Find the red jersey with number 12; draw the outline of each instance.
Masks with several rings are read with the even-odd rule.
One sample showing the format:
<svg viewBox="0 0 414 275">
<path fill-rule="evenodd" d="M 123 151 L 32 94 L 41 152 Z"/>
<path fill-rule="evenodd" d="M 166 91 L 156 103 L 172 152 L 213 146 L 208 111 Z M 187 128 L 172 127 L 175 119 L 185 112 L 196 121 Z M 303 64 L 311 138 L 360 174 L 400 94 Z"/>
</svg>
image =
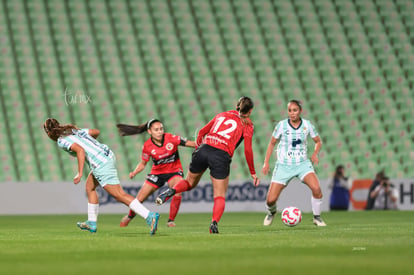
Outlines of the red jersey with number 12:
<svg viewBox="0 0 414 275">
<path fill-rule="evenodd" d="M 142 151 L 142 160 L 148 161 L 152 158 L 153 164 L 150 174 L 162 174 L 175 173 L 183 170 L 182 165 L 180 161 L 178 150 L 178 146 L 180 145 L 184 146 L 187 140 L 179 136 L 173 135 L 169 133 L 165 133 L 163 139 L 162 146 L 155 145 L 150 137 L 144 144 Z"/>
<path fill-rule="evenodd" d="M 197 139 L 197 144 L 203 143 L 222 150 L 228 153 L 232 157 L 236 148 L 244 138 L 245 157 L 251 174 L 255 174 L 252 146 L 252 140 L 254 129 L 254 125 L 248 117 L 247 119 L 248 123 L 243 123 L 237 110 L 230 110 L 217 115 L 206 125 L 199 131 Z"/>
</svg>

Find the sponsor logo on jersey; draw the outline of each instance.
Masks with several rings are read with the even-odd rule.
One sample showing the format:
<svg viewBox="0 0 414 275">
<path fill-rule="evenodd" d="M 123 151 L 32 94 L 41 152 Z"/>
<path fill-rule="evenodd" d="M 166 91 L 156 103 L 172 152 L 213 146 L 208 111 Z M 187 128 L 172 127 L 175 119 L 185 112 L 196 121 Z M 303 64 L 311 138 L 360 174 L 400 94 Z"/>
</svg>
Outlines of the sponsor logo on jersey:
<svg viewBox="0 0 414 275">
<path fill-rule="evenodd" d="M 153 159 L 154 166 L 155 165 L 166 164 L 175 162 L 178 158 L 179 160 L 178 151 L 175 152 L 175 153 L 170 156 L 166 157 L 167 158 L 162 158 L 157 160 Z"/>
<path fill-rule="evenodd" d="M 295 158 L 306 157 L 306 151 L 287 151 L 289 152 L 285 152 L 285 157 L 291 159 L 291 158 Z"/>
</svg>

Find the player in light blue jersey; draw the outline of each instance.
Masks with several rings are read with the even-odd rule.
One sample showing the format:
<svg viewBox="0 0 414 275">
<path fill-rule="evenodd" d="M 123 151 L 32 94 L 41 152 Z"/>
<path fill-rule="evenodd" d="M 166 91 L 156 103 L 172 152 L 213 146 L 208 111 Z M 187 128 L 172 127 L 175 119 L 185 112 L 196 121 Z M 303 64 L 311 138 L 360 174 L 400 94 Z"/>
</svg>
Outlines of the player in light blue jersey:
<svg viewBox="0 0 414 275">
<path fill-rule="evenodd" d="M 91 172 L 87 178 L 85 186 L 88 199 L 88 220 L 84 222 L 78 222 L 77 225 L 80 229 L 89 231 L 93 233 L 97 231 L 97 222 L 99 206 L 99 201 L 96 188 L 99 185 L 118 201 L 123 203 L 146 220 L 147 224 L 151 227 L 150 232 L 151 235 L 155 234 L 160 214 L 151 212 L 135 198 L 124 191 L 120 184 L 115 166 L 116 160 L 114 154 L 107 145 L 103 144 L 96 140 L 100 132 L 98 129 L 80 129 L 71 124 L 65 125 L 61 125 L 55 118 L 48 118 L 44 124 L 44 129 L 49 138 L 57 142 L 59 148 L 64 150 L 77 158 L 78 162 L 78 172 L 73 180 L 74 184 L 78 184 L 82 179 L 85 161 L 89 165 Z"/>
<path fill-rule="evenodd" d="M 318 133 L 313 125 L 308 120 L 301 118 L 302 106 L 298 100 L 291 100 L 288 104 L 288 114 L 289 118 L 279 122 L 276 126 L 267 148 L 266 154 L 262 171 L 265 176 L 269 171 L 269 161 L 274 150 L 275 145 L 278 144 L 277 149 L 277 159 L 266 200 L 267 214 L 264 221 L 264 225 L 267 226 L 271 224 L 276 213 L 276 203 L 279 196 L 282 191 L 294 177 L 297 177 L 311 189 L 312 193 L 311 203 L 314 217 L 313 223 L 318 226 L 326 226 L 326 223 L 320 218 L 322 199 L 322 193 L 318 177 L 317 177 L 312 164 L 319 164 L 318 154 L 321 149 L 322 143 Z M 307 140 L 309 134 L 315 143 L 314 151 L 309 159 L 307 153 Z"/>
</svg>

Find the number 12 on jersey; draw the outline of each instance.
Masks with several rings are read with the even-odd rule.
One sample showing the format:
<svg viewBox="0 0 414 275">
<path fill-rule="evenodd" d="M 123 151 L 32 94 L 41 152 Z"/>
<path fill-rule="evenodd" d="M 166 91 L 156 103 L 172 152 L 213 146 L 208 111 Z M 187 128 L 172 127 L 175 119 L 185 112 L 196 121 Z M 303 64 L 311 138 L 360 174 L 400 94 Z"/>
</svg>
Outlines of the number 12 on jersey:
<svg viewBox="0 0 414 275">
<path fill-rule="evenodd" d="M 230 139 L 231 137 L 229 134 L 234 131 L 237 127 L 237 122 L 232 119 L 227 119 L 224 117 L 219 117 L 215 123 L 212 133 L 216 133 L 221 136 L 227 139 Z M 228 126 L 225 128 L 220 126 L 223 126 L 221 125 Z"/>
</svg>

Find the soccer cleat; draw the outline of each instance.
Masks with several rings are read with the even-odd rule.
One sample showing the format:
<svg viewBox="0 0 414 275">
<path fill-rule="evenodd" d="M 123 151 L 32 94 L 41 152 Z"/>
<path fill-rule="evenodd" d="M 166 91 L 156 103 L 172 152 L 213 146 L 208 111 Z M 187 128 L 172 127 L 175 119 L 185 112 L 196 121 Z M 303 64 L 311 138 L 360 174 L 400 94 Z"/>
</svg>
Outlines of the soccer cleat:
<svg viewBox="0 0 414 275">
<path fill-rule="evenodd" d="M 86 221 L 84 222 L 77 222 L 77 226 L 82 230 L 87 230 L 91 232 L 92 233 L 96 233 L 97 231 L 97 226 L 96 222 Z"/>
<path fill-rule="evenodd" d="M 120 226 L 121 227 L 127 227 L 129 223 L 132 219 L 133 218 L 131 218 L 127 215 L 125 216 L 121 219 Z"/>
<path fill-rule="evenodd" d="M 160 215 L 159 213 L 154 212 L 150 212 L 147 218 L 146 219 L 147 224 L 150 226 L 150 235 L 154 235 L 156 233 L 157 229 L 158 222 Z"/>
<path fill-rule="evenodd" d="M 275 216 L 276 212 L 272 212 L 274 213 L 268 214 L 266 215 L 263 223 L 264 226 L 270 226 L 272 224 L 274 216 Z"/>
<path fill-rule="evenodd" d="M 155 201 L 157 205 L 162 205 L 164 203 L 176 193 L 175 189 L 168 188 L 167 190 L 158 195 L 158 196 Z"/>
<path fill-rule="evenodd" d="M 210 230 L 210 234 L 217 234 L 219 233 L 218 229 L 218 225 L 216 221 L 212 221 L 210 225 L 209 232 Z"/>
<path fill-rule="evenodd" d="M 174 221 L 168 221 L 167 223 L 167 227 L 176 227 L 176 223 L 175 225 Z"/>
<path fill-rule="evenodd" d="M 320 216 L 314 216 L 313 221 L 313 222 L 316 226 L 320 226 L 322 227 L 327 226 L 325 222 L 324 222 Z"/>
</svg>

